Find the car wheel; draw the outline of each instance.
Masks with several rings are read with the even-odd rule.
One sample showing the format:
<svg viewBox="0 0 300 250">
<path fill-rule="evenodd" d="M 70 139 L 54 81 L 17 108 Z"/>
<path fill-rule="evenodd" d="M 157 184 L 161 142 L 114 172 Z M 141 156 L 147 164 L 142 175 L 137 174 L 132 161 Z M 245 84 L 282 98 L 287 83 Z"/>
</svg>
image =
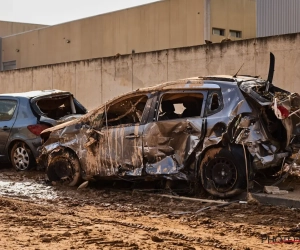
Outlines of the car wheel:
<svg viewBox="0 0 300 250">
<path fill-rule="evenodd" d="M 212 148 L 207 151 L 201 163 L 199 168 L 202 185 L 207 192 L 214 196 L 223 198 L 230 197 L 234 196 L 240 193 L 247 188 L 246 171 L 245 160 L 243 150 L 239 146 L 234 146 L 229 149 L 225 148 Z"/>
<path fill-rule="evenodd" d="M 52 181 L 61 181 L 65 184 L 69 185 L 70 186 L 74 186 L 78 185 L 81 181 L 81 172 L 80 163 L 78 158 L 74 153 L 67 151 L 63 151 L 53 157 L 50 161 L 47 168 L 47 175 L 49 180 Z"/>
<path fill-rule="evenodd" d="M 23 142 L 18 142 L 14 144 L 10 152 L 10 156 L 11 162 L 14 168 L 18 171 L 23 171 L 28 170 L 33 167 L 34 167 L 36 163 L 32 153 L 28 146 Z"/>
</svg>

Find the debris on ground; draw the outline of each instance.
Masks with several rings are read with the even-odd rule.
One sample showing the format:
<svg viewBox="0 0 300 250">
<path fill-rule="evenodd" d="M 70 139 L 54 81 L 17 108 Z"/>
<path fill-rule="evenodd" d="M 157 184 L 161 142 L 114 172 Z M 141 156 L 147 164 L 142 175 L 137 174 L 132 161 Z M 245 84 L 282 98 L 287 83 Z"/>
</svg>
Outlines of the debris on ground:
<svg viewBox="0 0 300 250">
<path fill-rule="evenodd" d="M 258 200 L 253 197 L 251 193 L 248 193 L 247 196 L 247 204 L 252 205 L 259 205 L 260 204 Z"/>
<path fill-rule="evenodd" d="M 287 194 L 290 192 L 286 190 L 280 190 L 279 187 L 275 186 L 264 186 L 264 192 L 268 194 Z"/>
<path fill-rule="evenodd" d="M 77 189 L 80 190 L 78 189 L 83 189 L 87 187 L 89 183 L 89 181 L 86 181 L 82 183 Z"/>
</svg>

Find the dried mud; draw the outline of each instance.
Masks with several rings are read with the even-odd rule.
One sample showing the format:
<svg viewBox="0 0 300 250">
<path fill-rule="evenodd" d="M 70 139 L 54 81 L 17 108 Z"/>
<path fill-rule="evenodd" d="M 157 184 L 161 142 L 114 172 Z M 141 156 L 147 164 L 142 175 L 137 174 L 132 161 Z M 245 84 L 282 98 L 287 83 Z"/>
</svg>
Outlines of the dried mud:
<svg viewBox="0 0 300 250">
<path fill-rule="evenodd" d="M 72 188 L 59 185 L 52 186 L 45 182 L 45 175 L 40 172 L 21 173 L 8 169 L 0 171 L 0 249 L 143 249 L 268 249 L 297 249 L 300 244 L 268 244 L 267 241 L 262 242 L 262 236 L 268 235 L 272 236 L 280 234 L 297 236 L 297 230 L 296 226 L 300 220 L 300 212 L 296 209 L 266 206 L 254 202 L 246 204 L 233 203 L 225 207 L 216 207 L 212 204 L 195 201 L 176 200 L 130 189 L 121 188 L 113 185 L 103 186 L 89 186 L 83 189 Z M 211 208 L 198 213 L 194 212 L 211 205 Z"/>
</svg>

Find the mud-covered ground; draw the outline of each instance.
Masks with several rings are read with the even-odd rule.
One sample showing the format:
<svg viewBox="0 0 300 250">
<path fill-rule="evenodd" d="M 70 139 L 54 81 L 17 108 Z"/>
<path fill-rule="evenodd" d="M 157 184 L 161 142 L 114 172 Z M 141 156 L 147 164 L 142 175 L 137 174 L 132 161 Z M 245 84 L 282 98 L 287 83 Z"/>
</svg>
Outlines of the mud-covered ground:
<svg viewBox="0 0 300 250">
<path fill-rule="evenodd" d="M 81 189 L 72 188 L 59 185 L 53 186 L 45 181 L 45 175 L 41 172 L 20 173 L 9 169 L 1 169 L 0 177 L 0 249 L 135 249 L 277 249 L 300 249 L 300 243 L 286 244 L 268 244 L 267 240 L 261 241 L 268 235 L 272 237 L 279 234 L 299 236 L 297 225 L 300 221 L 300 213 L 297 209 L 265 206 L 252 201 L 247 204 L 235 203 L 222 207 L 218 207 L 213 203 L 172 199 L 160 196 L 160 192 L 148 192 L 125 188 L 118 184 L 114 186 L 113 184 L 93 186 Z M 211 206 L 207 209 L 199 210 Z"/>
</svg>

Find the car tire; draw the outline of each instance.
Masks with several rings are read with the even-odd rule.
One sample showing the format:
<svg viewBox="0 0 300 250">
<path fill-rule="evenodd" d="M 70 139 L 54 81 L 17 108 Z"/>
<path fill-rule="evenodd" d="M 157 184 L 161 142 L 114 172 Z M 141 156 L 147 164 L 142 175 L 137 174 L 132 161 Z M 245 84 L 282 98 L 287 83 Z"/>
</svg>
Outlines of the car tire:
<svg viewBox="0 0 300 250">
<path fill-rule="evenodd" d="M 13 166 L 17 171 L 24 171 L 28 170 L 32 168 L 36 165 L 36 162 L 31 151 L 27 145 L 23 142 L 16 142 L 13 146 L 10 152 L 10 159 Z"/>
<path fill-rule="evenodd" d="M 49 180 L 54 182 L 59 181 L 69 186 L 74 186 L 78 185 L 82 181 L 81 176 L 81 169 L 79 160 L 75 153 L 70 152 L 65 150 L 56 155 L 53 156 L 48 164 L 47 171 L 46 170 L 47 174 Z"/>
<path fill-rule="evenodd" d="M 210 194 L 216 197 L 225 198 L 234 196 L 239 194 L 244 191 L 247 187 L 246 167 L 244 153 L 242 147 L 236 146 L 232 146 L 229 148 L 224 148 L 222 147 L 209 149 L 205 154 L 200 164 L 199 170 L 199 174 L 203 188 Z"/>
</svg>

